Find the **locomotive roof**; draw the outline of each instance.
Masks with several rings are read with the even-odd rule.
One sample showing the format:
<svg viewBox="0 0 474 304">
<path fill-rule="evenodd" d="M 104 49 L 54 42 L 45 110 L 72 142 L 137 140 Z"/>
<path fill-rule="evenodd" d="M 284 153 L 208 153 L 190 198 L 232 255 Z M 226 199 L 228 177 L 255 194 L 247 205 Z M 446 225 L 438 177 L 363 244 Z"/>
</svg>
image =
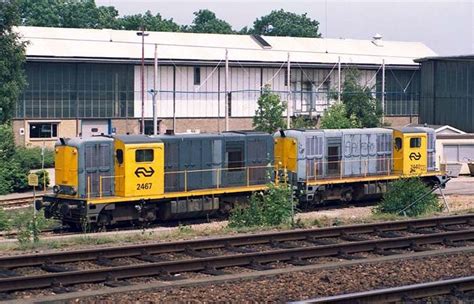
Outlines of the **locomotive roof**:
<svg viewBox="0 0 474 304">
<path fill-rule="evenodd" d="M 394 130 L 400 131 L 403 133 L 426 133 L 429 128 L 423 127 L 403 127 L 399 128 L 391 128 Z"/>
<path fill-rule="evenodd" d="M 272 135 L 263 132 L 253 131 L 229 131 L 231 132 L 215 133 L 206 133 L 192 134 L 188 133 L 171 135 L 159 135 L 155 136 L 149 135 L 118 135 L 112 136 L 115 138 L 125 143 L 131 143 L 129 144 L 138 143 L 152 143 L 163 142 L 167 140 L 174 139 L 196 138 L 200 139 L 207 138 L 220 138 L 254 136 L 270 136 Z"/>
</svg>

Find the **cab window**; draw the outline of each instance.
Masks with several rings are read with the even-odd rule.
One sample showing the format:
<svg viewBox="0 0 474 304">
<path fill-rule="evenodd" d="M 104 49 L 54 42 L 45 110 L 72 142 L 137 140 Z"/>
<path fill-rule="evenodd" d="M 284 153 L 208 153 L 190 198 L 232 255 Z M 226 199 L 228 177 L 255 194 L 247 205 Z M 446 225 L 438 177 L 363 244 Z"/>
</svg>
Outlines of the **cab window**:
<svg viewBox="0 0 474 304">
<path fill-rule="evenodd" d="M 116 157 L 118 164 L 122 164 L 124 159 L 123 154 L 123 150 L 121 149 L 117 149 L 116 152 Z"/>
<path fill-rule="evenodd" d="M 401 150 L 402 148 L 402 138 L 398 137 L 396 137 L 395 140 L 395 149 L 397 150 Z"/>
<path fill-rule="evenodd" d="M 410 138 L 410 148 L 417 148 L 421 147 L 421 138 L 417 137 L 415 138 Z"/>
<path fill-rule="evenodd" d="M 139 149 L 135 151 L 135 161 L 138 162 L 153 162 L 154 157 L 154 153 L 153 149 Z"/>
</svg>

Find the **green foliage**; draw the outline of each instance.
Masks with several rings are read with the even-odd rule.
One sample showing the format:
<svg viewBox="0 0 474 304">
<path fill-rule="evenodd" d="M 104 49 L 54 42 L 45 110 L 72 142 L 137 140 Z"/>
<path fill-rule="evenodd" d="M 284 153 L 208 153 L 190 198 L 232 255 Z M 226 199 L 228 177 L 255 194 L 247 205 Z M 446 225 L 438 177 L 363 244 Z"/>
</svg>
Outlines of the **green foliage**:
<svg viewBox="0 0 474 304">
<path fill-rule="evenodd" d="M 13 161 L 9 161 L 5 162 L 0 162 L 0 195 L 2 195 L 14 192 L 26 190 L 28 187 L 27 180 L 28 170 L 21 167 L 17 162 Z"/>
<path fill-rule="evenodd" d="M 117 24 L 118 11 L 112 6 L 107 7 L 103 6 L 97 7 L 94 0 L 19 0 L 20 6 L 22 25 L 52 27 L 81 28 L 116 28 Z"/>
<path fill-rule="evenodd" d="M 272 133 L 279 129 L 285 127 L 285 122 L 282 116 L 285 110 L 286 106 L 281 102 L 280 97 L 276 94 L 272 93 L 269 86 L 265 86 L 262 93 L 257 102 L 257 109 L 254 116 L 253 121 L 253 125 L 256 130 L 265 132 Z"/>
<path fill-rule="evenodd" d="M 14 0 L 5 0 L 0 2 L 0 124 L 4 124 L 12 118 L 15 105 L 26 82 L 23 67 L 25 60 L 25 43 L 21 42 L 17 33 L 15 33 L 11 28 L 19 23 L 20 19 L 18 3 Z"/>
<path fill-rule="evenodd" d="M 42 162 L 41 147 L 24 148 L 26 147 L 20 147 L 16 149 L 16 153 L 13 157 L 14 160 L 19 163 L 21 167 L 31 169 L 42 169 Z M 51 149 L 44 149 L 44 168 L 50 168 L 54 167 L 54 151 Z"/>
<path fill-rule="evenodd" d="M 325 110 L 324 114 L 321 119 L 320 127 L 323 129 L 341 129 L 352 128 L 356 126 L 356 123 L 348 117 L 345 105 L 341 103 L 337 103 L 332 105 L 327 109 Z"/>
<path fill-rule="evenodd" d="M 306 13 L 300 15 L 282 10 L 274 10 L 269 14 L 256 19 L 253 24 L 253 28 L 249 32 L 253 34 L 256 34 L 272 36 L 281 36 L 304 37 L 312 37 L 316 38 L 321 37 L 319 30 L 319 22 L 308 18 Z"/>
<path fill-rule="evenodd" d="M 366 128 L 377 127 L 381 125 L 382 110 L 379 104 L 373 96 L 369 88 L 364 87 L 359 84 L 358 81 L 360 74 L 357 70 L 353 69 L 348 71 L 346 75 L 341 95 L 342 102 L 344 103 L 348 118 L 353 121 L 354 125 L 353 127 Z"/>
<path fill-rule="evenodd" d="M 14 139 L 13 130 L 12 126 L 8 123 L 4 123 L 6 124 L 0 124 L 0 163 L 1 161 L 5 162 L 11 159 L 11 158 L 15 153 L 15 146 Z"/>
<path fill-rule="evenodd" d="M 276 226 L 284 224 L 288 224 L 291 222 L 293 207 L 295 203 L 292 191 L 291 186 L 284 184 L 276 185 L 272 183 L 266 192 L 257 192 L 252 195 L 248 206 L 244 208 L 240 207 L 232 210 L 229 220 L 229 226 L 233 228 L 255 227 L 262 226 Z"/>
<path fill-rule="evenodd" d="M 40 190 L 44 189 L 44 185 L 46 182 L 46 187 L 48 187 L 50 183 L 50 180 L 48 171 L 44 170 L 39 170 L 35 172 L 38 176 L 38 184 L 39 182 L 38 189 Z"/>
<path fill-rule="evenodd" d="M 235 33 L 230 24 L 223 20 L 217 18 L 214 12 L 204 9 L 194 13 L 195 17 L 191 25 L 182 27 L 183 31 L 191 32 L 196 33 L 212 33 L 227 34 L 231 34 Z"/>
<path fill-rule="evenodd" d="M 316 121 L 306 116 L 296 116 L 298 117 L 293 117 L 291 123 L 291 128 L 298 129 L 312 129 L 316 128 Z"/>
<path fill-rule="evenodd" d="M 117 20 L 117 27 L 121 29 L 130 30 L 139 30 L 142 26 L 148 31 L 154 31 L 175 32 L 180 31 L 180 26 L 171 19 L 164 19 L 158 12 L 155 16 L 149 10 L 142 14 L 138 14 L 125 16 Z"/>
<path fill-rule="evenodd" d="M 20 245 L 26 245 L 32 242 L 37 243 L 42 230 L 49 226 L 51 221 L 45 218 L 43 212 L 37 212 L 35 217 L 32 209 L 27 209 L 27 210 L 17 213 L 13 220 L 13 226 L 17 231 L 17 239 Z"/>
<path fill-rule="evenodd" d="M 372 211 L 376 214 L 387 213 L 396 215 L 401 214 L 401 215 L 405 214 L 408 216 L 417 216 L 441 210 L 441 206 L 435 194 L 430 192 L 430 188 L 426 185 L 418 178 L 410 178 L 406 179 L 402 179 L 391 182 L 389 190 L 385 193 L 382 202 Z M 410 204 L 416 201 L 413 205 Z"/>
<path fill-rule="evenodd" d="M 8 231 L 10 228 L 10 223 L 7 215 L 3 209 L 4 208 L 0 208 L 0 231 Z"/>
</svg>

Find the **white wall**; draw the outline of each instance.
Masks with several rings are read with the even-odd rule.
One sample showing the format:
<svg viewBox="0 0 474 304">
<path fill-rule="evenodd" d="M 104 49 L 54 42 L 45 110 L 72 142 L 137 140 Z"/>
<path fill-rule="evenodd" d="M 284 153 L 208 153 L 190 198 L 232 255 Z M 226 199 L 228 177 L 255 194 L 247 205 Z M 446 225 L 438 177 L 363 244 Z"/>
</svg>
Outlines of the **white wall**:
<svg viewBox="0 0 474 304">
<path fill-rule="evenodd" d="M 194 85 L 194 66 L 176 66 L 176 77 L 175 109 L 177 118 L 194 117 L 217 117 L 220 105 L 220 117 L 225 117 L 225 67 L 218 68 L 201 66 L 201 85 Z M 228 90 L 232 92 L 232 100 L 230 112 L 232 117 L 252 117 L 256 109 L 256 102 L 260 94 L 261 86 L 269 84 L 272 90 L 277 92 L 283 101 L 288 101 L 288 88 L 285 84 L 286 67 L 279 68 L 254 68 L 242 67 L 231 67 L 229 71 Z M 303 69 L 293 65 L 291 72 L 290 81 L 292 91 L 301 91 L 303 86 L 305 93 L 292 93 L 290 102 L 291 110 L 290 114 L 299 113 L 308 113 L 311 107 L 313 113 L 322 114 L 328 103 L 325 93 L 329 89 L 323 83 L 326 79 L 330 90 L 337 90 L 338 84 L 337 67 L 332 69 Z M 173 66 L 159 66 L 158 85 L 161 92 L 158 96 L 158 118 L 173 118 Z M 153 66 L 145 66 L 145 117 L 152 117 L 152 95 L 148 92 L 153 86 Z M 141 117 L 141 70 L 139 64 L 135 68 L 135 102 L 134 113 L 136 117 Z M 375 86 L 375 70 L 361 70 L 360 84 L 370 87 Z M 345 73 L 343 69 L 341 77 L 343 83 Z"/>
</svg>

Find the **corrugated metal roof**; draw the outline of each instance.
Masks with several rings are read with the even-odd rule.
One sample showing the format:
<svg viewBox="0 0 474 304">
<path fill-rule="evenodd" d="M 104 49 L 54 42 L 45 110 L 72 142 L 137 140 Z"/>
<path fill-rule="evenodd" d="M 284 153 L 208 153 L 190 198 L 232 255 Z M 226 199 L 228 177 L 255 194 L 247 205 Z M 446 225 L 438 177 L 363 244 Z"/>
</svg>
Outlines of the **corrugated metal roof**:
<svg viewBox="0 0 474 304">
<path fill-rule="evenodd" d="M 158 57 L 163 60 L 190 60 L 219 61 L 225 59 L 225 49 L 228 48 L 228 56 L 230 61 L 252 62 L 285 62 L 289 51 L 291 62 L 310 63 L 336 63 L 340 55 L 342 63 L 359 64 L 381 64 L 384 58 L 387 65 L 418 65 L 413 60 L 417 58 L 435 56 L 434 52 L 421 42 L 400 42 L 380 40 L 375 44 L 370 40 L 308 38 L 261 36 L 271 45 L 271 49 L 264 49 L 249 35 L 200 34 L 196 33 L 150 32 L 146 38 L 145 57 L 151 60 L 154 56 L 154 44 L 158 44 Z M 141 58 L 141 37 L 137 36 L 135 31 L 114 30 L 106 29 L 87 29 L 28 27 L 21 27 L 16 28 L 24 39 L 30 41 L 27 50 L 27 57 L 88 58 L 121 59 L 136 60 Z"/>
</svg>

